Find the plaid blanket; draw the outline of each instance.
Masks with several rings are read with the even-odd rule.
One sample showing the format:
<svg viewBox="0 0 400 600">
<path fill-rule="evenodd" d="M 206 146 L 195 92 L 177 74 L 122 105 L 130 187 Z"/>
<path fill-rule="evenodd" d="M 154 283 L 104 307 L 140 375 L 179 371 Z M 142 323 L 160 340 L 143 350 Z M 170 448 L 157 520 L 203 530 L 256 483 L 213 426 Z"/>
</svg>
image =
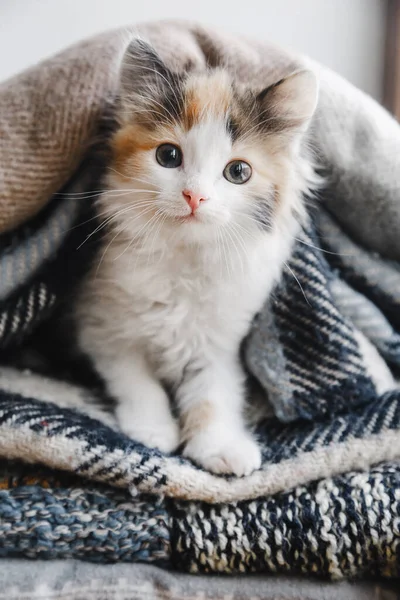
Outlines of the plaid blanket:
<svg viewBox="0 0 400 600">
<path fill-rule="evenodd" d="M 298 241 L 283 280 L 255 321 L 244 347 L 244 359 L 254 386 L 258 434 L 263 450 L 263 468 L 245 478 L 213 476 L 178 456 L 166 456 L 120 434 L 112 417 L 97 404 L 98 391 L 80 378 L 78 364 L 61 380 L 56 359 L 44 378 L 37 351 L 45 336 L 49 342 L 54 322 L 65 298 L 96 255 L 96 243 L 79 244 L 93 229 L 90 196 L 98 176 L 98 165 L 89 156 L 67 188 L 56 194 L 75 169 L 95 131 L 92 126 L 99 118 L 99 88 L 106 99 L 113 69 L 120 56 L 120 34 L 111 33 L 82 44 L 0 86 L 0 105 L 13 99 L 0 120 L 0 167 L 5 175 L 0 197 L 0 226 L 0 378 L 0 454 L 3 458 L 0 482 L 0 552 L 2 556 L 73 557 L 102 561 L 137 560 L 167 564 L 191 572 L 239 572 L 254 571 L 297 572 L 339 577 L 369 574 L 400 575 L 400 393 L 395 382 L 400 360 L 398 303 L 400 297 L 398 185 L 395 170 L 400 137 L 398 125 L 377 105 L 334 75 L 322 70 L 321 102 L 313 133 L 327 173 L 327 185 Z M 179 51 L 236 69 L 245 64 L 247 77 L 274 76 L 294 66 L 294 58 L 269 47 L 227 38 L 194 25 L 155 25 L 145 28 L 164 53 L 171 52 L 171 39 L 180 41 Z M 70 76 L 68 91 L 63 80 L 57 98 L 65 130 L 44 125 L 41 99 L 54 95 L 60 73 Z M 32 157 L 27 150 L 33 146 L 38 150 Z M 75 102 L 83 99 L 86 112 Z M 106 56 L 100 70 L 97 59 Z"/>
</svg>

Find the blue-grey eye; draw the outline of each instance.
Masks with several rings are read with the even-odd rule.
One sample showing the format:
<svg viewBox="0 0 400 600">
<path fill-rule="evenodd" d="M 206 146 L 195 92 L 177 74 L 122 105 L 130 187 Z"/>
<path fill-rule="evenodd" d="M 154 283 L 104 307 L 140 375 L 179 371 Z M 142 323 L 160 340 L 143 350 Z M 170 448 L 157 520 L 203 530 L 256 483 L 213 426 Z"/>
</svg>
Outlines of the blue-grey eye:
<svg viewBox="0 0 400 600">
<path fill-rule="evenodd" d="M 179 167 L 182 163 L 182 153 L 181 149 L 177 145 L 166 143 L 159 146 L 156 151 L 156 158 L 158 163 L 162 166 L 166 168 L 175 168 Z"/>
<path fill-rule="evenodd" d="M 234 160 L 227 164 L 223 172 L 224 177 L 230 182 L 234 184 L 242 184 L 248 181 L 252 174 L 252 169 L 250 165 L 244 161 L 240 160 Z"/>
</svg>

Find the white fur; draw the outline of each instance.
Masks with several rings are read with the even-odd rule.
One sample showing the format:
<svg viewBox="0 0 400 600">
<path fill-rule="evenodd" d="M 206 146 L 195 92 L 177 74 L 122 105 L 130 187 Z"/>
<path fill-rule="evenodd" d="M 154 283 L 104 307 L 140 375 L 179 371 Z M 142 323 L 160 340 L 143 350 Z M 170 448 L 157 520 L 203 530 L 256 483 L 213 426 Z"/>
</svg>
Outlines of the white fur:
<svg viewBox="0 0 400 600">
<path fill-rule="evenodd" d="M 184 454 L 214 472 L 244 475 L 259 467 L 262 459 L 257 444 L 244 422 L 244 373 L 239 360 L 239 346 L 248 331 L 254 315 L 262 306 L 282 271 L 298 229 L 294 209 L 301 211 L 301 190 L 305 184 L 297 168 L 287 172 L 271 230 L 262 230 L 252 217 L 253 197 L 260 188 L 267 195 L 272 189 L 259 174 L 267 163 L 275 158 L 255 151 L 250 144 L 233 148 L 223 122 L 205 117 L 204 121 L 186 133 L 177 126 L 174 140 L 183 149 L 184 163 L 179 169 L 165 169 L 156 163 L 154 151 L 146 152 L 143 159 L 143 174 L 123 183 L 118 174 L 112 171 L 108 182 L 110 190 L 101 197 L 100 210 L 111 216 L 113 226 L 108 233 L 101 259 L 83 288 L 77 306 L 81 347 L 91 355 L 99 372 L 104 376 L 110 392 L 117 400 L 117 417 L 123 431 L 133 438 L 167 452 L 175 450 L 181 441 L 185 442 Z M 247 184 L 235 185 L 222 178 L 223 167 L 234 158 L 241 158 L 253 164 L 253 176 Z M 180 415 L 200 414 L 198 423 L 183 440 L 178 422 L 172 414 L 164 385 L 172 391 Z M 191 213 L 181 193 L 185 187 L 201 192 L 206 198 L 191 221 L 176 220 Z M 207 415 L 202 415 L 201 405 L 207 405 Z"/>
</svg>

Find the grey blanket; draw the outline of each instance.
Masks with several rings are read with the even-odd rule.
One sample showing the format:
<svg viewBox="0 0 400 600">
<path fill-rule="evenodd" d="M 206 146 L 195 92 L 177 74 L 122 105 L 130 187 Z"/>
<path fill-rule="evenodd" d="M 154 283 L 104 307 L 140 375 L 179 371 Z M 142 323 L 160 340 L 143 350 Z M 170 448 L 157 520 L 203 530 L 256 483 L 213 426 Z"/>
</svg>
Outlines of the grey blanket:
<svg viewBox="0 0 400 600">
<path fill-rule="evenodd" d="M 56 381 L 56 366 L 47 379 L 34 372 L 37 363 L 30 357 L 31 372 L 19 370 L 21 356 L 29 354 L 59 309 L 63 297 L 83 275 L 95 251 L 78 242 L 91 231 L 90 206 L 61 194 L 41 202 L 49 206 L 19 227 L 21 214 L 8 200 L 20 194 L 24 173 L 17 153 L 16 166 L 11 161 L 15 111 L 26 119 L 27 104 L 13 104 L 4 130 L 10 133 L 1 147 L 7 169 L 2 199 L 8 215 L 0 242 L 0 347 L 4 366 L 0 369 L 0 455 L 17 463 L 3 463 L 3 490 L 0 494 L 0 547 L 2 556 L 86 557 L 95 560 L 157 561 L 190 572 L 290 571 L 339 577 L 372 573 L 391 576 L 399 575 L 400 459 L 400 393 L 395 382 L 400 364 L 398 303 L 400 298 L 399 188 L 400 128 L 379 106 L 333 74 L 322 69 L 321 100 L 313 126 L 313 142 L 325 174 L 326 185 L 295 248 L 281 285 L 256 319 L 244 347 L 244 358 L 254 387 L 258 433 L 263 449 L 263 468 L 243 479 L 213 476 L 178 456 L 168 456 L 128 439 L 118 431 L 112 417 L 93 404 L 93 388 L 78 385 L 77 364 L 72 370 L 72 383 Z M 153 25 L 147 31 L 168 58 L 172 38 L 182 40 L 180 62 L 188 46 L 199 60 L 225 65 L 248 82 L 279 76 L 300 62 L 270 47 L 231 39 L 197 26 Z M 100 55 L 101 43 L 109 43 L 101 81 L 110 80 L 119 49 L 112 33 L 73 49 L 0 88 L 0 101 L 31 93 L 35 83 L 53 77 L 62 64 L 64 74 L 70 74 L 72 87 L 56 98 L 61 112 L 74 109 L 71 89 Z M 58 172 L 46 147 L 46 130 L 28 137 L 48 152 L 34 157 L 39 182 Z M 66 192 L 97 189 L 90 155 Z M 55 471 L 36 482 L 35 471 L 19 463 L 42 464 Z M 71 134 L 68 127 L 54 130 L 62 142 Z M 59 472 L 72 472 L 83 478 L 81 484 Z M 26 131 L 22 128 L 21 148 L 26 149 Z M 52 164 L 45 176 L 43 156 Z"/>
<path fill-rule="evenodd" d="M 0 600 L 257 600 L 398 600 L 399 596 L 391 583 L 350 583 L 344 582 L 333 584 L 315 581 L 305 581 L 300 578 L 250 576 L 245 578 L 241 577 L 193 576 L 163 571 L 157 567 L 146 565 L 98 565 L 73 561 L 36 562 L 10 559 L 5 561 L 0 569 Z"/>
</svg>

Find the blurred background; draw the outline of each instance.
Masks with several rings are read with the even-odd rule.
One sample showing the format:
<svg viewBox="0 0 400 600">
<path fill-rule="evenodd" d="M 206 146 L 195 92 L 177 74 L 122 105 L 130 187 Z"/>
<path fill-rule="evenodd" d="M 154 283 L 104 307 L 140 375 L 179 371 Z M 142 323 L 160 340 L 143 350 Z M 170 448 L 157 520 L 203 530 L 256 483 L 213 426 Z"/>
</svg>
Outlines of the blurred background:
<svg viewBox="0 0 400 600">
<path fill-rule="evenodd" d="M 385 47 L 387 43 L 387 17 L 389 2 L 385 0 L 246 0 L 241 2 L 233 0 L 66 0 L 0 0 L 0 80 L 7 78 L 27 66 L 53 53 L 76 40 L 105 29 L 136 22 L 164 18 L 194 19 L 230 30 L 270 40 L 304 53 L 332 68 L 379 101 L 384 99 Z"/>
</svg>

